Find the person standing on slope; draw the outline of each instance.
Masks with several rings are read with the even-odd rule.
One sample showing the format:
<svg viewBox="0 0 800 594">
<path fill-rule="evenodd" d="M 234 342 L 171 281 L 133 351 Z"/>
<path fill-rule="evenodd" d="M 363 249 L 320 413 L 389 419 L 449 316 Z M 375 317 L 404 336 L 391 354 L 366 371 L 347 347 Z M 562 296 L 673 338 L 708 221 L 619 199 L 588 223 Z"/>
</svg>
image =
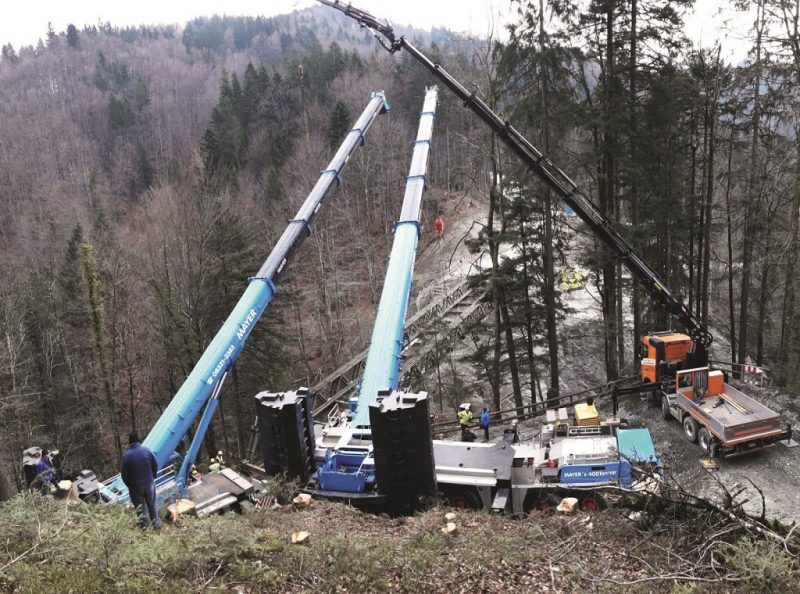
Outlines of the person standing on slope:
<svg viewBox="0 0 800 594">
<path fill-rule="evenodd" d="M 37 480 L 42 495 L 52 495 L 55 489 L 54 483 L 56 478 L 56 473 L 52 461 L 51 453 L 49 450 L 45 450 L 42 455 L 36 466 Z"/>
<path fill-rule="evenodd" d="M 158 471 L 158 464 L 152 451 L 141 445 L 138 433 L 134 431 L 129 434 L 129 447 L 123 456 L 121 467 L 121 478 L 129 491 L 131 502 L 138 511 L 140 519 L 140 529 L 145 530 L 151 522 L 154 529 L 159 531 L 161 524 L 156 505 L 155 477 Z"/>
<path fill-rule="evenodd" d="M 480 427 L 484 430 L 485 441 L 487 442 L 489 441 L 489 437 L 490 413 L 487 407 L 484 407 L 479 420 Z"/>
<path fill-rule="evenodd" d="M 462 435 L 461 437 L 462 441 L 467 441 L 466 437 L 469 432 L 469 428 L 473 418 L 472 413 L 470 409 L 471 407 L 470 403 L 463 403 L 459 408 L 458 416 L 459 424 L 461 429 Z"/>
</svg>

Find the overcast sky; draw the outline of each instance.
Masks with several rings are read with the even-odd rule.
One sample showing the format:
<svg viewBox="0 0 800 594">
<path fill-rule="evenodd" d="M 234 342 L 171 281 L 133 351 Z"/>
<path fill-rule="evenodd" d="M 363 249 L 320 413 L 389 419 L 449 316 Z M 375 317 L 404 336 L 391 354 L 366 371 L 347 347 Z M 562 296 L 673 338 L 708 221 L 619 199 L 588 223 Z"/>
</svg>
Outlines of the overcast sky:
<svg viewBox="0 0 800 594">
<path fill-rule="evenodd" d="M 142 0 L 120 2 L 112 0 L 39 0 L 35 2 L 8 2 L 0 19 L 0 45 L 10 42 L 17 48 L 22 45 L 35 44 L 40 37 L 44 39 L 48 22 L 52 22 L 55 31 L 64 31 L 70 22 L 79 28 L 102 21 L 118 26 L 146 24 L 181 24 L 198 16 L 209 16 L 213 14 L 271 16 L 314 5 L 314 0 L 193 0 Z M 412 24 L 417 28 L 446 27 L 455 31 L 484 35 L 493 27 L 510 16 L 510 0 L 356 0 L 353 5 L 398 24 Z M 695 41 L 711 47 L 718 37 L 723 40 L 723 52 L 730 60 L 739 61 L 745 56 L 747 45 L 740 40 L 751 29 L 752 15 L 719 10 L 719 6 L 730 4 L 722 0 L 697 0 L 694 14 L 687 19 L 686 33 Z"/>
</svg>

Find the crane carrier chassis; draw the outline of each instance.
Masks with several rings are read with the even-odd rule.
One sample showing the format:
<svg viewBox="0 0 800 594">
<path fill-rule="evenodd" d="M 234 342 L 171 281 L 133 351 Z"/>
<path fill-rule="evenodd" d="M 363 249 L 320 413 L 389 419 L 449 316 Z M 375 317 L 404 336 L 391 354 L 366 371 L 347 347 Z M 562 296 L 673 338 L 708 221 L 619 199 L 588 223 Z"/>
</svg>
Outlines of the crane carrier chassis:
<svg viewBox="0 0 800 594">
<path fill-rule="evenodd" d="M 656 490 L 659 482 L 652 477 L 661 477 L 662 466 L 653 446 L 649 431 L 643 428 L 625 428 L 615 419 L 597 426 L 579 426 L 551 423 L 544 426 L 536 440 L 529 443 L 474 444 L 459 442 L 434 441 L 437 484 L 445 499 L 453 506 L 522 513 L 552 511 L 563 497 L 576 497 L 581 509 L 592 512 L 602 510 L 607 505 L 598 488 L 617 487 L 634 490 Z"/>
<path fill-rule="evenodd" d="M 599 511 L 607 505 L 600 490 L 610 487 L 640 491 L 657 491 L 663 475 L 663 468 L 647 429 L 627 427 L 615 417 L 601 423 L 594 405 L 578 404 L 573 422 L 568 416 L 566 408 L 547 411 L 546 423 L 533 441 L 517 443 L 515 430 L 507 430 L 499 443 L 484 443 L 432 440 L 432 457 L 421 447 L 404 448 L 402 457 L 418 457 L 413 465 L 400 464 L 394 459 L 381 463 L 380 456 L 388 449 L 373 442 L 372 430 L 359 432 L 350 443 L 353 457 L 363 462 L 346 473 L 320 476 L 331 460 L 331 449 L 348 429 L 349 410 L 323 426 L 316 424 L 312 440 L 296 429 L 306 427 L 313 397 L 306 389 L 294 392 L 259 394 L 259 422 L 263 424 L 262 438 L 268 442 L 262 449 L 268 474 L 284 471 L 306 482 L 305 492 L 325 498 L 343 500 L 358 507 L 374 509 L 387 508 L 398 510 L 397 503 L 404 504 L 397 492 L 414 492 L 415 471 L 424 477 L 433 465 L 436 490 L 443 499 L 455 507 L 514 513 L 549 512 L 565 497 L 576 497 L 582 510 Z M 406 413 L 427 422 L 427 395 L 393 392 L 382 396 L 376 408 L 398 417 Z M 376 433 L 395 435 L 397 442 L 424 441 L 427 435 L 416 426 L 413 438 L 403 429 Z M 384 473 L 392 470 L 401 472 L 387 478 Z"/>
</svg>

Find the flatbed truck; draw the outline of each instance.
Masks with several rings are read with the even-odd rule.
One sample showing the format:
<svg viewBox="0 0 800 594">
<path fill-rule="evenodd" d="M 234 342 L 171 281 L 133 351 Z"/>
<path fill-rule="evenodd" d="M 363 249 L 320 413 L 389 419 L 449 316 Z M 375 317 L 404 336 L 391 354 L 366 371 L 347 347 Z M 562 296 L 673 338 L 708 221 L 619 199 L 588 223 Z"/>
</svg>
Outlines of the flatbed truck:
<svg viewBox="0 0 800 594">
<path fill-rule="evenodd" d="M 665 420 L 674 419 L 682 424 L 684 435 L 689 442 L 696 443 L 712 457 L 729 457 L 772 446 L 791 437 L 791 428 L 784 425 L 779 415 L 724 381 L 723 371 L 703 368 L 677 370 L 674 390 L 662 392 L 662 415 Z"/>
</svg>

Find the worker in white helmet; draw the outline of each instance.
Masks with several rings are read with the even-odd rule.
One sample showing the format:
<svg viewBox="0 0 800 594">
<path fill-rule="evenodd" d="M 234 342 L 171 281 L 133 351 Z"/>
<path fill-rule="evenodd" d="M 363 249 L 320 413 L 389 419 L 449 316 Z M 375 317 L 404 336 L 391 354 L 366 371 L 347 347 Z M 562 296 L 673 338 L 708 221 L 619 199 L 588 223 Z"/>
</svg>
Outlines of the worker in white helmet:
<svg viewBox="0 0 800 594">
<path fill-rule="evenodd" d="M 473 416 L 470 403 L 463 403 L 460 407 L 458 414 L 458 419 L 461 430 L 461 438 L 464 442 L 469 429 L 471 421 L 472 423 Z"/>
</svg>

